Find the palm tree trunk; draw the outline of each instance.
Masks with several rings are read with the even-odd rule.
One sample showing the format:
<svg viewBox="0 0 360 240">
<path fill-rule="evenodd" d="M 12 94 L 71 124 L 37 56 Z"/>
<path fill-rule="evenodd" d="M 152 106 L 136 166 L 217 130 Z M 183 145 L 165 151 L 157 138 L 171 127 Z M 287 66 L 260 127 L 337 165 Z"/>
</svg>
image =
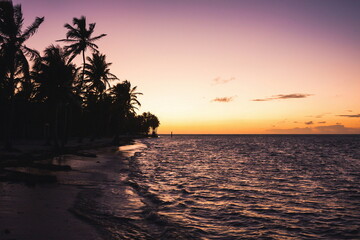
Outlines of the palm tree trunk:
<svg viewBox="0 0 360 240">
<path fill-rule="evenodd" d="M 58 138 L 58 120 L 59 110 L 59 106 L 60 105 L 56 104 L 55 111 L 54 126 L 53 125 L 54 137 L 54 142 L 55 148 L 57 151 L 59 147 Z"/>
<path fill-rule="evenodd" d="M 10 102 L 7 116 L 6 121 L 5 132 L 6 130 L 5 145 L 5 150 L 10 151 L 14 150 L 13 149 L 12 139 L 13 119 L 15 107 L 14 94 L 15 87 L 14 84 L 14 71 L 12 68 L 10 71 L 10 80 L 9 78 L 11 88 L 9 94 L 9 100 Z"/>
<path fill-rule="evenodd" d="M 85 50 L 83 50 L 82 53 L 83 64 L 82 75 L 81 87 L 83 87 L 84 81 L 85 67 Z"/>
<path fill-rule="evenodd" d="M 63 110 L 64 112 L 63 125 L 61 139 L 61 148 L 63 149 L 66 143 L 67 143 L 68 127 L 68 105 L 66 104 L 64 104 Z"/>
<path fill-rule="evenodd" d="M 84 132 L 85 132 L 84 129 L 84 111 L 85 110 L 81 109 L 80 124 L 79 126 L 80 134 L 78 142 L 81 143 L 83 142 Z M 82 51 L 83 66 L 82 73 L 82 77 L 80 87 L 80 93 L 82 93 L 82 89 L 84 84 L 85 64 L 85 50 Z"/>
</svg>

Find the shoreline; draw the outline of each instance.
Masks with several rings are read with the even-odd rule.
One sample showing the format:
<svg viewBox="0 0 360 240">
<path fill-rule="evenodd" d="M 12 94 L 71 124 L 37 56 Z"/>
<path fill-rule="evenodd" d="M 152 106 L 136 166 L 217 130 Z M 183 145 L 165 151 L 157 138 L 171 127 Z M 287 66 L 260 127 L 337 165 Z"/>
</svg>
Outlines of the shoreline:
<svg viewBox="0 0 360 240">
<path fill-rule="evenodd" d="M 49 158 L 46 151 L 25 163 L 22 159 L 11 158 L 7 163 L 2 162 L 0 169 L 0 239 L 68 239 L 84 239 L 95 240 L 106 239 L 104 232 L 96 225 L 76 214 L 73 209 L 77 198 L 87 186 L 82 184 L 81 181 L 91 181 L 95 173 L 81 172 L 83 166 L 96 170 L 107 166 L 107 161 L 101 161 L 96 158 L 97 153 L 103 151 L 114 151 L 111 142 L 102 141 L 89 145 L 85 143 L 80 146 L 72 147 L 67 149 L 66 153 L 56 154 Z M 50 162 L 63 156 L 71 160 L 60 166 L 70 166 L 69 170 L 61 169 L 36 169 L 40 172 L 35 174 L 30 171 L 28 174 L 18 170 L 18 173 L 28 175 L 28 179 L 18 175 L 9 179 L 9 166 L 18 169 L 26 168 L 31 169 L 34 163 L 44 164 L 49 162 L 49 166 L 57 165 Z M 134 137 L 121 138 L 121 146 L 133 143 Z M 63 183 L 63 180 L 70 177 L 74 179 L 75 183 Z M 42 175 L 47 176 L 53 176 L 56 180 L 45 178 L 43 179 L 35 178 Z M 76 154 L 77 152 L 87 150 L 86 154 Z M 123 161 L 124 158 L 119 153 L 119 160 Z M 39 149 L 32 149 L 32 154 Z M 103 174 L 99 170 L 98 175 Z M 77 179 L 80 183 L 76 183 Z"/>
<path fill-rule="evenodd" d="M 80 143 L 74 139 L 60 151 L 55 150 L 53 146 L 48 146 L 44 145 L 43 141 L 33 140 L 19 142 L 20 144 L 16 145 L 16 151 L 9 152 L 2 149 L 0 151 L 0 182 L 12 181 L 13 182 L 25 181 L 31 184 L 39 182 L 41 183 L 46 182 L 50 183 L 52 182 L 56 182 L 56 179 L 48 175 L 33 173 L 30 171 L 18 171 L 14 169 L 22 167 L 33 169 L 42 169 L 52 171 L 70 171 L 72 167 L 65 165 L 59 165 L 39 163 L 40 162 L 49 159 L 66 155 L 74 155 L 93 158 L 97 155 L 89 153 L 89 151 L 101 148 L 116 146 L 120 146 L 133 143 L 134 139 L 141 138 L 141 136 L 121 136 L 118 142 L 115 146 L 111 138 L 106 138 L 89 141 L 84 141 Z"/>
<path fill-rule="evenodd" d="M 66 154 L 74 154 L 81 153 L 80 151 L 105 147 L 112 146 L 120 146 L 130 142 L 137 138 L 141 138 L 141 136 L 135 136 L 121 136 L 117 145 L 112 142 L 112 138 L 104 138 L 93 140 L 94 141 L 88 140 L 79 143 L 78 141 L 74 139 L 70 141 L 63 149 L 59 150 L 55 150 L 52 145 L 45 145 L 43 140 L 29 140 L 19 141 L 15 144 L 14 151 L 7 151 L 3 149 L 0 149 L 0 167 L 1 167 L 12 161 L 15 162 L 17 161 L 22 163 L 26 161 L 35 161 L 58 156 Z"/>
</svg>

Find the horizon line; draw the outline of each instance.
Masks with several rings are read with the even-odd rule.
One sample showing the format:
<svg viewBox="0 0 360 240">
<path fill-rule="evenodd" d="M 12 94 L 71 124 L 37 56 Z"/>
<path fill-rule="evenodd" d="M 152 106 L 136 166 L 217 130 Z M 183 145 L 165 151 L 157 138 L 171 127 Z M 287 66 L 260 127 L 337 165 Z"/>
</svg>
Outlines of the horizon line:
<svg viewBox="0 0 360 240">
<path fill-rule="evenodd" d="M 360 135 L 360 133 L 279 133 L 281 134 L 277 133 L 180 133 L 178 134 L 174 133 L 170 134 L 166 133 L 158 133 L 159 136 L 164 135 L 170 135 L 168 136 L 175 135 Z"/>
</svg>

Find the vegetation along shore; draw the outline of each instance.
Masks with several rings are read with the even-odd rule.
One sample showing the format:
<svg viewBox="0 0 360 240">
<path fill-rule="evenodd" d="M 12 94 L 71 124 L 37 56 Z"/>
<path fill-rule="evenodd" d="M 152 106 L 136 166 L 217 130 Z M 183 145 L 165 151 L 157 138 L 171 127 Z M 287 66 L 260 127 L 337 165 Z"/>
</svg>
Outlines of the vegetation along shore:
<svg viewBox="0 0 360 240">
<path fill-rule="evenodd" d="M 110 71 L 111 63 L 106 61 L 106 55 L 102 53 L 96 43 L 106 36 L 106 34 L 94 34 L 96 23 L 87 23 L 86 17 L 73 18 L 72 23 L 63 25 L 68 30 L 64 39 L 56 39 L 56 44 L 50 44 L 42 53 L 27 46 L 26 42 L 29 38 L 33 37 L 46 19 L 42 17 L 36 17 L 35 21 L 27 27 L 23 26 L 24 19 L 21 5 L 15 5 L 10 1 L 0 1 L 0 115 L 0 139 L 3 143 L 3 147 L 7 152 L 19 150 L 14 143 L 21 141 L 36 141 L 51 147 L 55 151 L 62 151 L 71 139 L 76 139 L 80 144 L 86 137 L 92 141 L 103 138 L 111 138 L 114 145 L 119 144 L 121 135 L 137 135 L 146 136 L 150 133 L 155 136 L 160 122 L 154 114 L 147 112 L 140 114 L 136 112 L 141 104 L 137 97 L 142 94 L 127 80 L 121 80 Z M 81 66 L 77 66 L 73 60 L 77 58 L 81 58 L 82 62 Z"/>
</svg>

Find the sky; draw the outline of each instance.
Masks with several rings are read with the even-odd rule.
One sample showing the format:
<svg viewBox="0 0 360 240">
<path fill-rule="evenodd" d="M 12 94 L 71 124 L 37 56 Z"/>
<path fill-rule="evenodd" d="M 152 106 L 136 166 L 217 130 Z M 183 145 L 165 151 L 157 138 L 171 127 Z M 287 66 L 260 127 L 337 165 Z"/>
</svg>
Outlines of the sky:
<svg viewBox="0 0 360 240">
<path fill-rule="evenodd" d="M 137 113 L 149 111 L 158 116 L 161 124 L 158 132 L 164 134 L 172 132 L 177 134 L 285 134 L 360 133 L 360 5 L 360 1 L 342 0 L 303 0 L 299 1 L 271 0 L 130 0 L 126 1 L 118 0 L 13 0 L 14 4 L 21 4 L 25 20 L 25 26 L 31 23 L 35 18 L 44 16 L 45 20 L 35 35 L 26 42 L 27 46 L 34 48 L 41 52 L 56 40 L 65 38 L 66 30 L 63 26 L 75 17 L 86 16 L 88 23 L 96 23 L 94 36 L 104 33 L 108 35 L 97 42 L 100 52 L 106 54 L 108 62 L 112 62 L 111 71 L 121 80 L 128 80 L 144 94 L 138 97 L 142 105 Z M 74 60 L 80 65 L 80 56 Z"/>
</svg>

